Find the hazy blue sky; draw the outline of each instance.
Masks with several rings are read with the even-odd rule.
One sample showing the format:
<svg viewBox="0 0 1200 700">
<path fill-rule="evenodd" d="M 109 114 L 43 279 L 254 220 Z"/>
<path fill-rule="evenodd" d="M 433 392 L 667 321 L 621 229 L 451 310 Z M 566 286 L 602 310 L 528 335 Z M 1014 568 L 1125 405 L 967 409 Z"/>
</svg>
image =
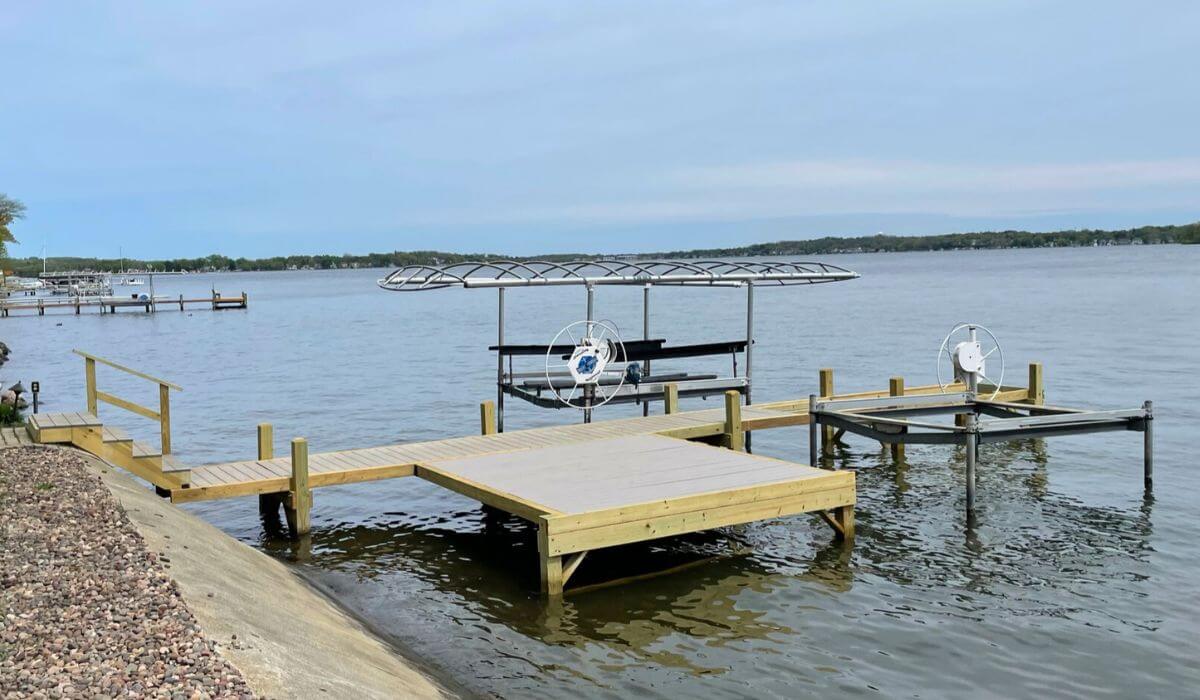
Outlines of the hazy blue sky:
<svg viewBox="0 0 1200 700">
<path fill-rule="evenodd" d="M 427 248 L 502 252 L 655 250 L 839 234 L 940 232 L 998 227 L 1115 227 L 1200 220 L 1200 2 L 1006 2 L 452 3 L 339 3 L 11 2 L 0 13 L 0 191 L 24 200 L 30 213 L 17 227 L 17 255 L 68 254 L 151 257 L 221 253 L 244 255 Z"/>
</svg>

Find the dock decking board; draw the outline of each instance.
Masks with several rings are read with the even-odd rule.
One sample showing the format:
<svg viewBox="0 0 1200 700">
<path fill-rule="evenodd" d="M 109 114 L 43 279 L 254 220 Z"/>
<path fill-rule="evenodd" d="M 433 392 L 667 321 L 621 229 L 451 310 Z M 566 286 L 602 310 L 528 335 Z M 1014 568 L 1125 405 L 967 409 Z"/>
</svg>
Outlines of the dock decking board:
<svg viewBox="0 0 1200 700">
<path fill-rule="evenodd" d="M 721 435 L 725 419 L 723 407 L 564 426 L 551 426 L 484 435 L 475 435 L 430 441 L 311 454 L 310 469 L 314 474 L 337 473 L 342 477 L 337 483 L 377 480 L 386 468 L 410 466 L 442 460 L 524 450 L 537 447 L 551 447 L 632 435 L 663 435 L 669 437 L 691 438 Z M 172 495 L 176 500 L 189 501 L 238 496 L 237 485 L 244 485 L 244 496 L 262 493 L 255 479 L 239 475 L 248 463 L 267 473 L 261 478 L 278 479 L 291 477 L 291 459 L 285 456 L 267 460 L 249 460 L 193 467 L 191 487 Z M 742 407 L 742 425 L 747 430 L 807 425 L 807 401 L 790 400 Z M 1026 395 L 1026 388 L 1007 387 L 1001 395 L 1017 401 Z M 907 394 L 939 393 L 939 386 L 908 388 Z M 851 397 L 887 396 L 886 390 L 844 395 Z M 313 487 L 333 480 L 314 479 Z M 361 479 L 345 473 L 362 470 Z M 239 468 L 233 474 L 222 466 Z M 218 487 L 220 491 L 206 491 Z"/>
<path fill-rule="evenodd" d="M 136 473 L 168 491 L 175 503 L 290 492 L 293 483 L 308 483 L 304 489 L 414 476 L 534 522 L 538 527 L 543 592 L 557 595 L 587 550 L 806 512 L 818 512 L 845 540 L 853 538 L 854 473 L 833 471 L 688 441 L 720 437 L 728 445 L 739 445 L 741 432 L 809 423 L 807 399 L 740 407 L 741 425 L 726 428 L 726 407 L 367 448 L 308 454 L 306 442 L 298 462 L 299 476 L 294 480 L 291 456 L 210 464 L 187 469 L 173 459 L 169 470 L 147 471 L 138 460 L 159 457 L 159 450 L 127 439 L 119 430 L 103 428 L 96 416 L 88 414 L 44 414 L 31 420 L 31 434 L 46 431 L 93 451 L 99 437 L 128 446 Z M 997 400 L 1025 401 L 1030 392 L 1027 388 L 1005 387 Z M 908 394 L 938 393 L 940 386 L 909 388 Z M 837 397 L 884 397 L 886 390 Z M 8 436 L 0 434 L 0 444 L 9 444 Z"/>
</svg>

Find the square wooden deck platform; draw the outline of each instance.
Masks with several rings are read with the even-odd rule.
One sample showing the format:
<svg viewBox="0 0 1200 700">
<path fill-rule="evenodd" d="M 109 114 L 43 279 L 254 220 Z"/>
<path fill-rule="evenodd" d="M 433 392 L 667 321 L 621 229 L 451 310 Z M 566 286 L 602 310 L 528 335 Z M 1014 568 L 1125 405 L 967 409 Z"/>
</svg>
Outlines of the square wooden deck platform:
<svg viewBox="0 0 1200 700">
<path fill-rule="evenodd" d="M 852 472 L 823 470 L 766 457 L 655 435 L 636 435 L 426 462 L 416 466 L 415 475 L 538 524 L 543 590 L 557 594 L 588 550 L 808 512 L 824 513 L 840 534 L 851 535 L 856 483 Z"/>
</svg>

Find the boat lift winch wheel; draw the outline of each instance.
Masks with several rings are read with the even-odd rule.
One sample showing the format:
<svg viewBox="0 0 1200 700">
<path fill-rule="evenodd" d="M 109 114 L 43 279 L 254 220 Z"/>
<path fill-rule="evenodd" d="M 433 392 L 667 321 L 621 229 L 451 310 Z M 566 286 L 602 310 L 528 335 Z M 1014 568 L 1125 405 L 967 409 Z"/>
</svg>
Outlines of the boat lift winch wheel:
<svg viewBox="0 0 1200 700">
<path fill-rule="evenodd" d="M 938 352 L 937 365 L 937 377 L 942 393 L 947 393 L 952 383 L 961 382 L 971 391 L 978 391 L 980 377 L 995 387 L 988 400 L 994 400 L 1001 390 L 1005 368 L 1004 354 L 1001 346 L 992 332 L 979 324 L 961 323 L 956 325 L 944 339 Z M 998 380 L 994 381 L 986 375 L 987 359 L 997 352 L 1000 369 Z M 943 359 L 953 368 L 953 377 L 949 382 L 943 378 Z M 987 335 L 988 341 L 981 342 L 978 335 L 978 330 Z"/>
<path fill-rule="evenodd" d="M 587 411 L 607 403 L 616 396 L 625 383 L 626 372 L 623 367 L 616 369 L 612 365 L 626 357 L 624 345 L 612 322 L 582 320 L 568 324 L 556 334 L 547 349 L 545 365 L 545 375 L 547 384 L 558 400 L 567 406 Z M 565 364 L 561 357 L 561 350 L 555 352 L 555 345 L 567 338 L 575 346 Z M 570 386 L 560 380 L 569 377 Z"/>
</svg>

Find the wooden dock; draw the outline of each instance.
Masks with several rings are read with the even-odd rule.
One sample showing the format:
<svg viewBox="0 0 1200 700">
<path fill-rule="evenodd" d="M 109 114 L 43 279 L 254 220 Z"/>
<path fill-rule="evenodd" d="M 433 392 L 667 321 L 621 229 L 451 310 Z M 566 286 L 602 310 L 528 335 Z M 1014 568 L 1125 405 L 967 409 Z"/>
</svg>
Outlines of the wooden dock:
<svg viewBox="0 0 1200 700">
<path fill-rule="evenodd" d="M 223 296 L 214 290 L 212 297 L 186 298 L 182 295 L 169 298 L 160 295 L 150 299 L 126 298 L 113 296 L 99 297 L 58 297 L 14 298 L 0 299 L 0 317 L 9 317 L 14 312 L 27 312 L 41 316 L 48 312 L 72 313 L 79 315 L 86 311 L 97 311 L 101 314 L 115 314 L 120 309 L 134 309 L 148 313 L 163 311 L 184 311 L 188 308 L 196 308 L 216 310 L 248 308 L 248 295 L 244 292 L 238 296 Z"/>
<path fill-rule="evenodd" d="M 557 595 L 589 550 L 802 513 L 818 513 L 842 539 L 853 539 L 855 484 L 853 472 L 823 469 L 745 453 L 745 435 L 750 431 L 809 424 L 809 398 L 746 406 L 736 390 L 726 394 L 724 408 L 682 412 L 668 401 L 665 414 L 497 433 L 492 402 L 481 404 L 481 434 L 442 440 L 309 454 L 308 443 L 302 438 L 292 439 L 288 456 L 275 457 L 272 426 L 258 425 L 256 459 L 188 467 L 170 457 L 167 392 L 173 385 L 81 352 L 89 362 L 89 413 L 37 416 L 28 425 L 33 440 L 74 444 L 148 480 L 175 503 L 258 495 L 264 508 L 284 509 L 293 536 L 307 535 L 314 488 L 404 477 L 420 478 L 537 524 L 538 529 L 542 590 Z M 158 412 L 126 402 L 94 389 L 94 364 L 98 360 L 160 384 L 164 403 Z M 104 401 L 166 423 L 162 449 L 141 446 L 101 423 L 94 413 L 97 393 Z M 1033 365 L 1030 387 L 1004 387 L 997 400 L 1027 403 L 1041 403 L 1041 365 Z M 897 383 L 885 390 L 833 395 L 832 370 L 822 370 L 821 388 L 839 399 L 895 396 Z M 906 395 L 941 393 L 935 385 L 900 389 Z"/>
</svg>

